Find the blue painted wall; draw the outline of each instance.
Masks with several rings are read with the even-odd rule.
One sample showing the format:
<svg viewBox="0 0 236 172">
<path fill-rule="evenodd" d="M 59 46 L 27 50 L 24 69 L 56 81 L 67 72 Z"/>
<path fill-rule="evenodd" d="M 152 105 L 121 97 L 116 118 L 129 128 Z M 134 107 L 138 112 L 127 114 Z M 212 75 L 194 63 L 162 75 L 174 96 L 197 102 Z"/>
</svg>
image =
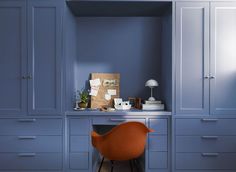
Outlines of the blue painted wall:
<svg viewBox="0 0 236 172">
<path fill-rule="evenodd" d="M 160 17 L 79 17 L 77 20 L 77 57 L 74 66 L 75 88 L 79 89 L 85 86 L 85 84 L 89 77 L 89 74 L 93 72 L 117 72 L 121 74 L 121 98 L 135 97 L 134 96 L 146 99 L 150 96 L 150 89 L 144 87 L 145 82 L 152 77 L 161 83 L 161 35 L 162 25 Z M 154 92 L 156 97 L 160 98 L 160 86 Z"/>
</svg>

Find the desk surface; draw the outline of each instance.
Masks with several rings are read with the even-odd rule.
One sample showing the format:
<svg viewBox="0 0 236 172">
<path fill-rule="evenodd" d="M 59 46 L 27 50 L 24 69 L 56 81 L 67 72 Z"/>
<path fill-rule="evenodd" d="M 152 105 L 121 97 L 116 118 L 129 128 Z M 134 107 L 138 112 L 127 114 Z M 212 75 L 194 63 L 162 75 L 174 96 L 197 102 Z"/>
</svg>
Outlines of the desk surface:
<svg viewBox="0 0 236 172">
<path fill-rule="evenodd" d="M 68 111 L 67 110 L 66 115 L 70 115 L 75 116 L 79 115 L 82 116 L 96 116 L 113 115 L 123 116 L 126 115 L 137 115 L 154 116 L 170 116 L 171 114 L 171 112 L 169 111 L 151 111 L 135 110 L 137 109 L 133 110 L 124 111 L 118 110 L 110 112 L 106 112 L 97 110 L 89 110 L 89 109 L 87 110 L 70 111 Z"/>
</svg>

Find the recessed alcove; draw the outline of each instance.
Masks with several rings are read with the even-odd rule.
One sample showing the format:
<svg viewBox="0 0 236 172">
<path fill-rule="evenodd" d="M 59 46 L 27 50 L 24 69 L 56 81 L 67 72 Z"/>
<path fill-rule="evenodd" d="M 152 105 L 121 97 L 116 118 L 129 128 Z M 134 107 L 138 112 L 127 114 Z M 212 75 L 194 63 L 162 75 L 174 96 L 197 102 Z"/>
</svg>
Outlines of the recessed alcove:
<svg viewBox="0 0 236 172">
<path fill-rule="evenodd" d="M 66 83 L 67 92 L 66 97 L 68 101 L 67 110 L 73 109 L 73 94 L 76 89 L 88 88 L 89 73 L 120 73 L 121 77 L 120 86 L 120 97 L 126 99 L 129 97 L 140 97 L 146 100 L 150 95 L 150 89 L 144 86 L 146 81 L 151 78 L 155 79 L 159 82 L 159 86 L 154 91 L 155 97 L 159 100 L 163 100 L 167 110 L 171 110 L 172 72 L 172 2 L 142 1 L 79 1 L 71 0 L 66 2 L 70 10 L 67 14 L 65 22 L 67 23 L 65 39 L 66 39 L 65 51 L 67 67 L 66 71 L 67 85 Z"/>
</svg>

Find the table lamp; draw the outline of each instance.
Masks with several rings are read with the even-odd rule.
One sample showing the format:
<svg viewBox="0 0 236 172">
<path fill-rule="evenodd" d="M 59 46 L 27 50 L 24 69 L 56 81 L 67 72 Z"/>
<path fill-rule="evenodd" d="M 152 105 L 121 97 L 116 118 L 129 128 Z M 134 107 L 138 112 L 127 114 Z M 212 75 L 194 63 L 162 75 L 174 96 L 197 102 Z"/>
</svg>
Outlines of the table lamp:
<svg viewBox="0 0 236 172">
<path fill-rule="evenodd" d="M 148 100 L 151 101 L 155 101 L 155 98 L 153 96 L 153 88 L 158 86 L 159 85 L 157 81 L 153 79 L 149 79 L 145 84 L 145 86 L 150 88 L 151 90 L 151 98 L 150 96 Z"/>
</svg>

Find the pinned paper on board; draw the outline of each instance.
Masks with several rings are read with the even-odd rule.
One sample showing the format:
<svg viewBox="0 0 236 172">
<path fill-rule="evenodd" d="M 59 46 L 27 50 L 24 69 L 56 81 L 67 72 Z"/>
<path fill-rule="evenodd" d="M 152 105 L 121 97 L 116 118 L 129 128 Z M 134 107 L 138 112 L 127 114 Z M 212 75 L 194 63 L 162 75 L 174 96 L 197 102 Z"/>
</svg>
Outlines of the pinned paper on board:
<svg viewBox="0 0 236 172">
<path fill-rule="evenodd" d="M 108 88 L 107 93 L 112 96 L 117 94 L 115 89 L 109 89 Z"/>
<path fill-rule="evenodd" d="M 95 78 L 97 79 L 93 79 L 88 82 L 90 82 L 90 86 L 92 87 L 94 87 L 92 86 L 97 87 L 101 85 L 101 82 L 99 78 Z"/>
<path fill-rule="evenodd" d="M 99 78 L 97 78 L 89 81 L 90 83 L 90 85 L 91 89 L 89 95 L 93 96 L 97 96 L 99 89 L 100 84 L 101 86 L 101 82 Z"/>
<path fill-rule="evenodd" d="M 111 95 L 109 94 L 105 94 L 105 98 L 106 100 L 110 100 L 111 99 Z"/>
</svg>

